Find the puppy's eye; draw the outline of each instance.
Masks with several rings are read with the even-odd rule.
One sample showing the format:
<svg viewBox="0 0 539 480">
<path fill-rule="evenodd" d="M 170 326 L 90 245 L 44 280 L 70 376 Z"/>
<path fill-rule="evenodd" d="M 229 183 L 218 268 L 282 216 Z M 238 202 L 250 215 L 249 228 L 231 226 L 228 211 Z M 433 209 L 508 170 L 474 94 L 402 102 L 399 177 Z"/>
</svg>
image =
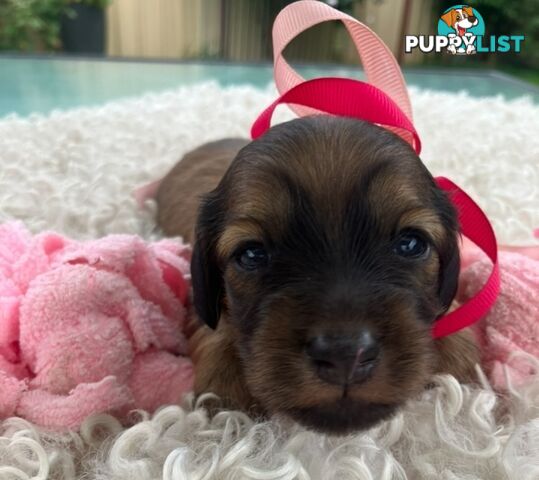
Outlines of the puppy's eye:
<svg viewBox="0 0 539 480">
<path fill-rule="evenodd" d="M 266 267 L 269 261 L 269 256 L 262 244 L 250 244 L 250 245 L 240 248 L 236 255 L 236 261 L 242 269 L 251 271 Z"/>
<path fill-rule="evenodd" d="M 460 15 L 457 15 L 456 20 L 458 21 L 462 20 L 461 19 Z"/>
<path fill-rule="evenodd" d="M 402 257 L 414 259 L 420 258 L 426 255 L 429 250 L 429 244 L 419 233 L 411 231 L 401 233 L 394 244 L 393 251 L 398 255 Z"/>
</svg>

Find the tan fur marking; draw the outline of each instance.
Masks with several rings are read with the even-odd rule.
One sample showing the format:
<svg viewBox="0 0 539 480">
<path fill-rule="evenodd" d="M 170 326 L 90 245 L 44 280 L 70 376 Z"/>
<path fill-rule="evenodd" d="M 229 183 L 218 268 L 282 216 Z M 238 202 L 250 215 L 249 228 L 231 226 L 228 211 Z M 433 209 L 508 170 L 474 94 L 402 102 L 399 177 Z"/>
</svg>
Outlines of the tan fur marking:
<svg viewBox="0 0 539 480">
<path fill-rule="evenodd" d="M 224 259 L 228 258 L 240 243 L 251 241 L 263 242 L 263 233 L 258 225 L 252 222 L 245 220 L 243 221 L 238 221 L 227 227 L 219 239 L 217 245 L 217 253 L 220 259 Z"/>
<path fill-rule="evenodd" d="M 401 216 L 399 222 L 399 229 L 401 230 L 411 228 L 426 232 L 435 242 L 440 243 L 442 242 L 445 234 L 444 229 L 439 218 L 434 211 L 424 208 L 420 208 L 408 211 Z"/>
</svg>

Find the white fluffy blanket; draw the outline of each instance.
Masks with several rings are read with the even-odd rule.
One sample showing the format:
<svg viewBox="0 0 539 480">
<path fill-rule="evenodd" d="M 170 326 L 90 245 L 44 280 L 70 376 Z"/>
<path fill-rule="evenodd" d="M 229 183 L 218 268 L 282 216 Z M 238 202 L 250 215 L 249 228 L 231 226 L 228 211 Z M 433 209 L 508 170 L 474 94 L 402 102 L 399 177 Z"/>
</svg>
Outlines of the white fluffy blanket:
<svg viewBox="0 0 539 480">
<path fill-rule="evenodd" d="M 439 377 L 437 386 L 412 402 L 394 419 L 368 432 L 342 438 L 326 437 L 303 430 L 280 419 L 257 425 L 239 412 L 224 412 L 211 420 L 187 399 L 184 406 L 167 406 L 151 417 L 142 411 L 134 415 L 135 426 L 126 429 L 108 415 L 88 419 L 79 432 L 50 435 L 17 418 L 0 422 L 0 479 L 78 478 L 195 480 L 200 479 L 339 479 L 355 479 L 526 480 L 539 479 L 539 380 L 498 398 L 484 382 L 482 388 L 459 385 L 452 377 Z M 153 235 L 151 211 L 139 212 L 130 194 L 134 187 L 164 174 L 184 152 L 203 142 L 225 136 L 246 135 L 256 114 L 273 99 L 274 92 L 241 87 L 223 89 L 214 84 L 206 84 L 114 103 L 99 108 L 81 109 L 22 119 L 11 116 L 0 121 L 0 220 L 21 219 L 35 232 L 49 228 L 77 238 L 91 238 L 115 232 Z M 475 197 L 493 220 L 500 240 L 508 244 L 531 241 L 531 228 L 539 226 L 539 107 L 525 99 L 507 102 L 500 98 L 476 99 L 463 95 L 413 91 L 412 95 L 416 124 L 424 145 L 422 157 L 433 173 L 448 175 Z M 282 110 L 279 119 L 291 116 Z"/>
</svg>

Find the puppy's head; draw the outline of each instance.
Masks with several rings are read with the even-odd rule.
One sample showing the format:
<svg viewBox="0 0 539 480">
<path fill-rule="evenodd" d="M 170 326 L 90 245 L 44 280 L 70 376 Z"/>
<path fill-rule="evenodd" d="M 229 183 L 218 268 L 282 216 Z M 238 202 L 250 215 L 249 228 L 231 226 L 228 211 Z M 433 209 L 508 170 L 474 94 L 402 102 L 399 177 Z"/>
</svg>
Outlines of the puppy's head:
<svg viewBox="0 0 539 480">
<path fill-rule="evenodd" d="M 285 414 L 312 428 L 339 433 L 369 427 L 394 412 L 396 408 L 426 385 L 434 367 L 431 327 L 436 318 L 446 311 L 455 293 L 458 273 L 457 223 L 454 209 L 412 149 L 396 135 L 371 124 L 351 119 L 317 116 L 295 120 L 276 126 L 241 150 L 217 188 L 204 198 L 198 221 L 192 268 L 195 305 L 201 318 L 213 328 L 226 321 L 234 337 L 249 392 L 266 410 Z"/>
<path fill-rule="evenodd" d="M 474 15 L 472 7 L 466 6 L 461 7 L 463 8 L 455 8 L 450 10 L 441 16 L 442 21 L 444 21 L 449 27 L 454 28 L 457 33 L 462 34 L 465 30 L 474 26 L 478 24 L 478 19 Z"/>
</svg>

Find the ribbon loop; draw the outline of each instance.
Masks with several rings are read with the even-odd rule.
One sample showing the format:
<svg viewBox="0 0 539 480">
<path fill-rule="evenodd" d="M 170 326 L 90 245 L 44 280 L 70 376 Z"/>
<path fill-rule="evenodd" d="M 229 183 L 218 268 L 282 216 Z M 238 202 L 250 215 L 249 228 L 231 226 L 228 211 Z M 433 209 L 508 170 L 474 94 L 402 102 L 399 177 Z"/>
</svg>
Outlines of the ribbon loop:
<svg viewBox="0 0 539 480">
<path fill-rule="evenodd" d="M 283 55 L 283 51 L 288 44 L 302 32 L 315 25 L 323 22 L 340 20 L 346 28 L 355 46 L 362 63 L 367 82 L 381 90 L 401 109 L 411 123 L 412 119 L 412 109 L 405 82 L 402 73 L 396 60 L 390 50 L 378 36 L 369 28 L 351 16 L 337 10 L 322 2 L 314 0 L 303 0 L 291 4 L 284 8 L 276 17 L 273 27 L 274 77 L 280 95 L 306 80 L 288 64 Z M 317 113 L 316 109 L 295 105 L 290 106 L 297 115 L 302 116 Z M 414 137 L 408 132 L 388 126 L 388 128 L 404 138 L 407 142 L 412 143 Z"/>
<path fill-rule="evenodd" d="M 418 154 L 421 146 L 419 137 L 412 123 L 393 101 L 384 92 L 373 86 L 357 80 L 327 77 L 306 81 L 294 87 L 282 95 L 261 114 L 252 126 L 251 133 L 252 138 L 257 138 L 270 128 L 272 114 L 278 105 L 284 103 L 309 107 L 329 114 L 357 118 L 381 125 L 391 127 L 396 131 L 408 133 L 412 138 L 412 146 Z"/>
<path fill-rule="evenodd" d="M 500 277 L 498 259 L 498 248 L 495 233 L 487 217 L 480 207 L 459 187 L 452 181 L 444 177 L 436 177 L 436 181 L 439 187 L 446 192 L 457 210 L 462 233 L 483 250 L 493 263 L 493 268 L 486 283 L 477 294 L 461 306 L 437 320 L 433 329 L 434 338 L 447 336 L 471 325 L 486 315 L 495 302 L 500 290 Z"/>
</svg>

